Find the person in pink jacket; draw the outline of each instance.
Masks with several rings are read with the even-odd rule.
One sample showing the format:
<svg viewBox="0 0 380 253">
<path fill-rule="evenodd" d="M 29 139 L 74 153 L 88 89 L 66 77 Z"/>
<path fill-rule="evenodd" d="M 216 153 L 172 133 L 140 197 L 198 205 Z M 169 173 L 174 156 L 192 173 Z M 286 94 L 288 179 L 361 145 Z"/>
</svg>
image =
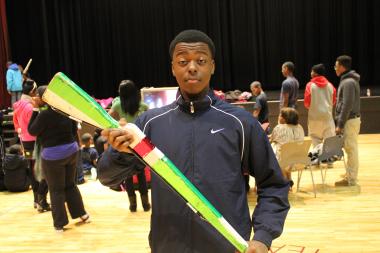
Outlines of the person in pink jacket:
<svg viewBox="0 0 380 253">
<path fill-rule="evenodd" d="M 29 165 L 31 172 L 30 174 L 31 176 L 32 187 L 34 195 L 34 206 L 39 212 L 50 211 L 50 206 L 47 202 L 46 198 L 48 190 L 46 181 L 42 178 L 38 177 L 35 169 L 34 168 L 34 162 L 33 153 L 36 140 L 36 137 L 32 135 L 28 132 L 28 126 L 31 116 L 33 112 L 32 97 L 35 96 L 37 85 L 35 81 L 31 79 L 26 79 L 23 83 L 21 99 L 13 104 L 14 113 L 13 111 L 13 121 L 15 129 L 19 136 L 23 149 L 24 154 L 26 159 L 30 161 Z"/>
<path fill-rule="evenodd" d="M 333 107 L 336 102 L 336 89 L 327 79 L 324 75 L 325 71 L 325 68 L 323 64 L 317 64 L 312 67 L 311 72 L 311 80 L 306 86 L 304 97 L 304 105 L 309 110 L 308 115 L 308 133 L 312 141 L 313 147 L 314 147 L 323 142 L 324 139 L 335 135 L 335 126 L 332 113 Z"/>
</svg>

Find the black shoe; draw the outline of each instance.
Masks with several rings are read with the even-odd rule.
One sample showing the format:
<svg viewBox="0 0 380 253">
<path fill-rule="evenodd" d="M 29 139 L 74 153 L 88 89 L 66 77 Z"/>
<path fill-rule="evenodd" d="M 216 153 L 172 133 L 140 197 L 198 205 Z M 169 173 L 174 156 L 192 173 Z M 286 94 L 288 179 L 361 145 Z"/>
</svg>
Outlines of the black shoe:
<svg viewBox="0 0 380 253">
<path fill-rule="evenodd" d="M 37 204 L 37 211 L 41 213 L 45 212 L 46 211 L 51 211 L 51 209 L 50 204 L 47 203 L 43 205 Z"/>
<path fill-rule="evenodd" d="M 151 208 L 151 206 L 149 202 L 149 198 L 147 194 L 145 195 L 141 195 L 141 199 L 143 208 L 145 212 L 149 211 Z"/>
<path fill-rule="evenodd" d="M 137 205 L 130 205 L 129 208 L 131 212 L 136 212 L 137 210 Z"/>
<path fill-rule="evenodd" d="M 91 222 L 89 214 L 85 213 L 87 214 L 82 215 L 80 218 L 83 223 L 90 223 Z"/>
<path fill-rule="evenodd" d="M 37 211 L 41 213 L 47 211 L 51 211 L 51 209 L 50 205 L 47 201 L 46 199 L 46 195 L 40 195 L 39 193 L 38 198 Z"/>
<path fill-rule="evenodd" d="M 136 212 L 137 210 L 137 205 L 136 196 L 129 196 L 128 195 L 130 204 L 129 208 L 131 212 Z"/>
<path fill-rule="evenodd" d="M 346 179 L 344 179 L 336 182 L 335 181 L 335 186 L 338 187 L 354 186 L 357 184 L 353 182 L 350 182 Z"/>
<path fill-rule="evenodd" d="M 54 227 L 56 232 L 59 233 L 63 233 L 64 232 L 64 228 L 62 227 Z"/>
</svg>

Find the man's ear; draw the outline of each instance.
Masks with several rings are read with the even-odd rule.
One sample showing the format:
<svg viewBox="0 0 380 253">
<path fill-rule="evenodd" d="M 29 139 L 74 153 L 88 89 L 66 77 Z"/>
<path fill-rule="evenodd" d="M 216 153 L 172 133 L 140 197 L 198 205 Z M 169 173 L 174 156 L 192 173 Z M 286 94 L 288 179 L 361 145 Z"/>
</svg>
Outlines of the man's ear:
<svg viewBox="0 0 380 253">
<path fill-rule="evenodd" d="M 215 62 L 216 61 L 212 60 L 212 68 L 211 73 L 213 76 L 215 69 Z"/>
</svg>

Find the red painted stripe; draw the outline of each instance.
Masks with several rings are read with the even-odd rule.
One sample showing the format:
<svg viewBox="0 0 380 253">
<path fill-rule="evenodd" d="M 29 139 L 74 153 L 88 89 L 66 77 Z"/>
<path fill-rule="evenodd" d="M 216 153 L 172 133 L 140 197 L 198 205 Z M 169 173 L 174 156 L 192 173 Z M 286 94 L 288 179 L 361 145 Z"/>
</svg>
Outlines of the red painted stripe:
<svg viewBox="0 0 380 253">
<path fill-rule="evenodd" d="M 134 150 L 139 156 L 143 158 L 153 150 L 155 146 L 153 145 L 147 137 L 146 137 L 140 141 L 135 147 Z"/>
</svg>

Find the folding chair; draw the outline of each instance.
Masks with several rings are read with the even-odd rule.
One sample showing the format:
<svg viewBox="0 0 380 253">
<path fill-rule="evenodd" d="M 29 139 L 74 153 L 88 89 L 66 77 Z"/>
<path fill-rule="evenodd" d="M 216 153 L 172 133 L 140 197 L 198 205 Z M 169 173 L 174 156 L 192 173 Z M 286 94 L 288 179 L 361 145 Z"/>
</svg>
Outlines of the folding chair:
<svg viewBox="0 0 380 253">
<path fill-rule="evenodd" d="M 290 166 L 292 171 L 297 170 L 298 174 L 297 181 L 297 193 L 299 190 L 300 182 L 302 175 L 302 173 L 305 168 L 309 168 L 313 185 L 314 197 L 316 197 L 316 189 L 312 170 L 310 166 L 311 161 L 308 155 L 309 150 L 311 145 L 311 140 L 305 140 L 301 141 L 297 141 L 288 143 L 281 145 L 280 155 L 279 160 L 279 164 L 281 168 L 286 168 Z M 305 165 L 303 167 L 299 168 L 296 167 L 297 164 Z"/>
<path fill-rule="evenodd" d="M 323 143 L 322 151 L 321 155 L 318 156 L 318 163 L 321 164 L 325 164 L 337 161 L 343 159 L 344 165 L 346 169 L 346 161 L 345 163 L 343 148 L 344 144 L 344 140 L 342 135 L 336 135 L 338 136 L 333 136 L 325 139 Z M 323 166 L 319 166 L 320 168 L 323 185 L 325 183 L 327 168 L 327 166 L 324 170 L 324 174 L 323 171 Z"/>
</svg>

